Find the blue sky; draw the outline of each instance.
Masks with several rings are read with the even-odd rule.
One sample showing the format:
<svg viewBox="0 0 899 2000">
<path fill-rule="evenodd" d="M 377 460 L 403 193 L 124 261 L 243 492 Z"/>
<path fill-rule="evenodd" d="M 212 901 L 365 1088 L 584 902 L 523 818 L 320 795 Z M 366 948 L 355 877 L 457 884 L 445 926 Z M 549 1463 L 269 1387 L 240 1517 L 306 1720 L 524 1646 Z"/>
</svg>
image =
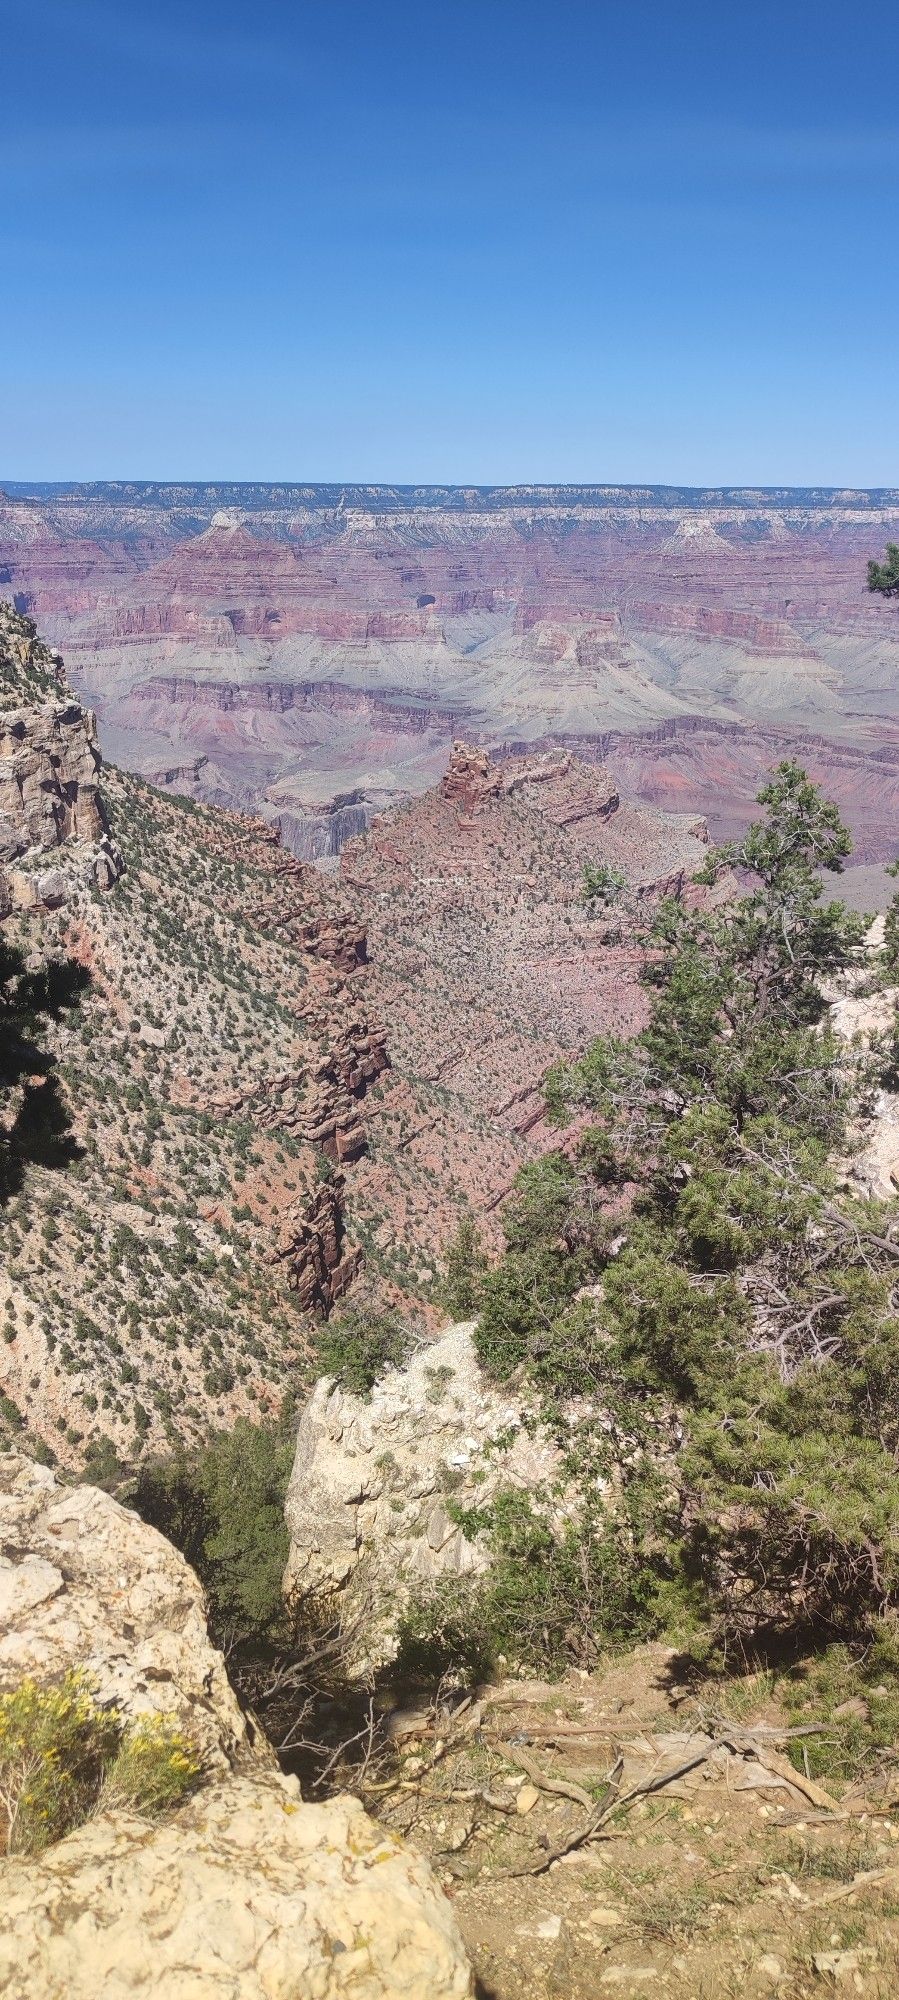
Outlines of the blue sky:
<svg viewBox="0 0 899 2000">
<path fill-rule="evenodd" d="M 0 138 L 0 234 L 5 296 L 0 321 L 0 480 L 105 477 L 516 481 L 532 480 L 899 484 L 899 255 L 899 43 L 888 9 L 840 0 L 540 0 L 242 0 L 0 0 L 4 114 Z"/>
</svg>

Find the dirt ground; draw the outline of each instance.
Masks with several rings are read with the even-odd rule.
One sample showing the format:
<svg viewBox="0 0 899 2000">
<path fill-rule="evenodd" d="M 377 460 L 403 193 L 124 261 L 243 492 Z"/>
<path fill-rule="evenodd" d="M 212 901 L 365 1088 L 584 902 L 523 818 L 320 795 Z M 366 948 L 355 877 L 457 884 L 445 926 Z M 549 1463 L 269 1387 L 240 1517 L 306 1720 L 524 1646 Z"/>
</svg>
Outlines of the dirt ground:
<svg viewBox="0 0 899 2000">
<path fill-rule="evenodd" d="M 821 1787 L 788 1766 L 781 1743 L 787 1722 L 765 1686 L 736 1684 L 726 1718 L 674 1680 L 674 1657 L 662 1647 L 646 1647 L 599 1674 L 572 1674 L 562 1683 L 512 1682 L 491 1691 L 445 1732 L 400 1717 L 401 1781 L 381 1802 L 381 1813 L 429 1856 L 452 1899 L 485 2000 L 586 2000 L 659 1994 L 669 2000 L 802 1999 L 831 1991 L 883 2000 L 899 1995 L 899 1810 L 845 1792 L 833 1812 Z M 594 1816 L 615 1767 L 618 1799 L 646 1784 L 655 1788 L 616 1808 L 591 1840 L 549 1861 Z M 664 1777 L 696 1755 L 694 1766 L 669 1783 Z M 548 1778 L 581 1796 L 544 1790 Z"/>
</svg>

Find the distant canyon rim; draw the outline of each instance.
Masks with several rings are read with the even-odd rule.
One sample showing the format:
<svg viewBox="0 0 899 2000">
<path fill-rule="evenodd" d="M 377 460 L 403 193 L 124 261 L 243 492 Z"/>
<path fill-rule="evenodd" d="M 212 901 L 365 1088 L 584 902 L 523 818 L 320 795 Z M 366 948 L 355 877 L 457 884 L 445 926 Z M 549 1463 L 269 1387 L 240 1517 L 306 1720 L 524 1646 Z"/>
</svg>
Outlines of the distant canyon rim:
<svg viewBox="0 0 899 2000">
<path fill-rule="evenodd" d="M 608 760 L 628 796 L 668 811 L 705 813 L 714 839 L 744 825 L 765 770 L 796 753 L 836 799 L 853 829 L 860 864 L 892 858 L 899 821 L 899 608 L 865 591 L 866 561 L 899 535 L 899 490 L 543 486 L 506 488 L 123 482 L 42 486 L 7 482 L 0 494 L 0 590 L 64 651 L 73 682 L 98 713 L 107 757 L 174 792 L 263 814 L 299 857 L 328 861 L 386 805 L 423 792 L 441 776 L 454 738 L 476 741 L 497 756 L 565 747 L 591 763 Z"/>
</svg>

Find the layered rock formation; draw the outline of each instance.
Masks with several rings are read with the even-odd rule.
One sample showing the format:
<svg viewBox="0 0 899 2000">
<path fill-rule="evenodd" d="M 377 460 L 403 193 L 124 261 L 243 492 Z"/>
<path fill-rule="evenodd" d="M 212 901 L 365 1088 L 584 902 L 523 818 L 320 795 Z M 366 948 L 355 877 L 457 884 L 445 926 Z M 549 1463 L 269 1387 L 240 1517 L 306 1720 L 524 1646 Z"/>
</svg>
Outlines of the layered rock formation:
<svg viewBox="0 0 899 2000">
<path fill-rule="evenodd" d="M 0 915 L 30 907 L 57 908 L 69 899 L 73 882 L 80 879 L 107 890 L 121 873 L 121 855 L 112 840 L 99 785 L 100 759 L 94 716 L 71 695 L 60 658 L 37 639 L 35 626 L 0 603 Z"/>
<path fill-rule="evenodd" d="M 345 1183 L 342 1176 L 334 1176 L 322 1185 L 313 1199 L 288 1217 L 281 1233 L 281 1240 L 273 1255 L 273 1261 L 288 1272 L 288 1282 L 301 1310 L 325 1317 L 344 1295 L 361 1269 L 364 1255 L 359 1244 L 347 1246 L 344 1211 Z"/>
<path fill-rule="evenodd" d="M 482 1572 L 490 1561 L 484 1537 L 465 1537 L 454 1510 L 484 1506 L 498 1489 L 519 1488 L 532 1494 L 559 1485 L 564 1460 L 559 1444 L 535 1418 L 533 1406 L 513 1391 L 492 1389 L 476 1361 L 472 1324 L 458 1324 L 422 1348 L 403 1369 L 387 1372 L 366 1400 L 345 1392 L 330 1379 L 319 1380 L 302 1413 L 285 1511 L 292 1541 L 284 1587 L 321 1596 L 331 1611 L 340 1603 L 359 1668 L 378 1667 L 395 1656 L 401 1619 L 415 1595 L 442 1578 Z M 565 1504 L 554 1502 L 561 1519 Z"/>
<path fill-rule="evenodd" d="M 15 851 L 0 906 L 10 938 L 29 954 L 75 959 L 87 974 L 85 999 L 50 1022 L 34 1065 L 45 1072 L 57 1058 L 56 1135 L 48 1132 L 4 1217 L 7 1254 L 0 1283 L 5 1335 L 0 1364 L 0 1436 L 24 1426 L 67 1463 L 97 1434 L 107 1451 L 207 1433 L 210 1424 L 271 1407 L 306 1354 L 308 1333 L 284 1292 L 292 1291 L 302 1312 L 326 1313 L 359 1271 L 361 1248 L 346 1237 L 344 1167 L 366 1151 L 365 1099 L 389 1062 L 384 1031 L 368 1003 L 365 926 L 325 880 L 284 852 L 276 833 L 255 820 L 177 805 L 109 770 L 106 787 L 116 834 L 128 850 L 129 871 L 108 897 L 94 894 L 98 881 L 121 875 L 121 852 L 109 834 L 91 718 L 71 696 L 60 660 L 39 643 L 30 620 L 6 611 L 0 630 L 0 696 L 16 704 L 0 714 L 12 752 L 0 773 L 6 852 Z M 78 1183 L 58 1169 L 80 1161 Z"/>
<path fill-rule="evenodd" d="M 635 1025 L 643 1016 L 634 905 L 664 887 L 677 890 L 702 856 L 701 831 L 694 822 L 627 806 L 607 774 L 560 751 L 497 761 L 460 743 L 438 788 L 410 807 L 386 814 L 346 850 L 339 880 L 299 863 L 263 822 L 166 796 L 109 768 L 105 784 L 113 826 L 129 865 L 111 895 L 97 896 L 75 864 L 65 902 L 42 919 L 44 946 L 78 960 L 90 977 L 84 1003 L 47 1027 L 48 1054 L 59 1059 L 70 1131 L 59 1160 L 81 1158 L 77 1185 L 42 1155 L 5 1215 L 9 1256 L 0 1277 L 2 1429 L 30 1431 L 69 1465 L 93 1447 L 132 1456 L 271 1409 L 309 1362 L 309 1315 L 327 1315 L 365 1269 L 369 1295 L 434 1320 L 428 1298 L 465 1202 L 495 1240 L 501 1201 L 522 1161 L 557 1141 L 544 1119 L 541 1080 L 549 1062 L 603 1027 Z M 630 883 L 621 905 L 601 921 L 582 902 L 584 860 L 605 860 Z M 58 689 L 60 664 L 36 646 L 29 622 L 12 616 L 6 627 Z M 82 830 L 97 800 L 86 779 L 66 796 Z M 37 935 L 26 911 L 9 916 L 13 937 L 31 951 Z M 58 855 L 83 851 L 67 837 Z"/>
<path fill-rule="evenodd" d="M 497 749 L 561 745 L 601 760 L 617 734 L 616 765 L 631 794 L 673 809 L 714 810 L 716 834 L 746 820 L 762 774 L 775 757 L 797 749 L 834 794 L 871 859 L 890 849 L 899 798 L 899 620 L 864 588 L 866 560 L 899 532 L 897 492 L 611 488 L 433 489 L 125 486 L 44 490 L 0 500 L 0 578 L 79 660 L 79 677 L 100 709 L 109 749 L 121 762 L 220 804 L 259 806 L 303 856 L 334 852 L 379 806 L 437 781 L 453 737 L 472 737 Z"/>
<path fill-rule="evenodd" d="M 392 1833 L 374 1825 L 356 1800 L 340 1796 L 321 1806 L 303 1803 L 296 1780 L 281 1778 L 266 1745 L 249 1730 L 228 1685 L 222 1658 L 208 1643 L 200 1585 L 180 1554 L 130 1512 L 96 1489 L 62 1487 L 47 1470 L 18 1457 L 0 1458 L 1 1605 L 0 1692 L 13 1688 L 28 1674 L 51 1683 L 72 1665 L 83 1669 L 101 1702 L 113 1702 L 128 1720 L 152 1712 L 174 1715 L 197 1747 L 202 1768 L 198 1793 L 161 1822 L 148 1821 L 128 1807 L 103 1810 L 37 1858 L 0 1861 L 0 1988 L 14 2000 L 213 2000 L 408 2000 L 468 2000 L 472 1979 L 453 1916 L 427 1865 Z"/>
</svg>

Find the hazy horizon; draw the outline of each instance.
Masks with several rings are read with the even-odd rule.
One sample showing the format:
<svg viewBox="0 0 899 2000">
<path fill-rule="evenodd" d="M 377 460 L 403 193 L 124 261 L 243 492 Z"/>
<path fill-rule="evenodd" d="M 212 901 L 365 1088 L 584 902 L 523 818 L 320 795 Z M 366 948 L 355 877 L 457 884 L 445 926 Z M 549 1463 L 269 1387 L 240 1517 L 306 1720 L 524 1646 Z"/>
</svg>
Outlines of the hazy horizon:
<svg viewBox="0 0 899 2000">
<path fill-rule="evenodd" d="M 94 478 L 80 477 L 11 478 L 0 473 L 0 491 L 13 498 L 94 490 L 140 492 L 173 490 L 252 492 L 288 491 L 325 493 L 446 494 L 502 495 L 581 494 L 646 494 L 687 505 L 694 500 L 707 504 L 718 498 L 730 505 L 756 504 L 760 495 L 774 505 L 793 495 L 816 499 L 866 498 L 877 504 L 899 500 L 899 485 L 887 486 L 871 483 L 776 483 L 726 481 L 703 484 L 641 479 L 621 480 L 520 479 L 515 482 L 429 479 L 394 480 L 358 477 L 347 478 L 290 476 L 268 479 L 215 474 L 151 476 L 121 474 Z"/>
</svg>

